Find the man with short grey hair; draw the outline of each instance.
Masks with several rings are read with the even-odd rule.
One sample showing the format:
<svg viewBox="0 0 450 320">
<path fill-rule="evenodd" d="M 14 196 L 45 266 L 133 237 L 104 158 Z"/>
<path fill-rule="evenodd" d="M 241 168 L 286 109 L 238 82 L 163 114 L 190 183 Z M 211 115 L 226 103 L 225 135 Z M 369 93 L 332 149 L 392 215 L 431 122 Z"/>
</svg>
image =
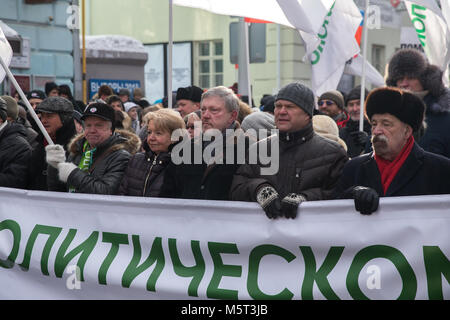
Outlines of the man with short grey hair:
<svg viewBox="0 0 450 320">
<path fill-rule="evenodd" d="M 272 159 L 277 156 L 279 163 L 279 169 L 277 173 L 270 175 L 264 175 L 262 168 L 267 166 L 260 164 L 246 164 L 241 166 L 235 175 L 231 190 L 231 199 L 239 201 L 254 201 L 259 203 L 269 218 L 274 219 L 279 217 L 296 218 L 299 204 L 306 201 L 331 199 L 334 188 L 342 172 L 343 167 L 348 159 L 346 152 L 337 142 L 327 139 L 316 134 L 313 129 L 312 122 L 314 103 L 314 94 L 309 88 L 298 82 L 293 82 L 281 88 L 276 97 L 274 113 L 275 117 L 275 124 L 280 133 L 258 142 L 258 149 L 266 145 L 267 150 L 275 142 L 279 143 L 279 153 L 271 155 Z"/>
<path fill-rule="evenodd" d="M 165 177 L 161 193 L 161 197 L 176 198 L 221 200 L 228 200 L 230 188 L 233 176 L 239 166 L 237 147 L 235 136 L 235 130 L 239 128 L 237 120 L 239 109 L 239 100 L 232 90 L 222 86 L 209 89 L 202 95 L 201 104 L 202 135 L 199 139 L 185 140 L 179 144 L 186 147 L 181 150 L 184 159 L 189 159 L 178 164 L 171 163 L 166 170 Z M 211 162 L 206 161 L 204 154 L 211 150 Z M 249 140 L 242 136 L 245 145 L 243 149 L 248 150 Z M 210 147 L 218 142 L 222 142 L 220 150 Z M 172 152 L 172 161 L 177 155 L 175 151 L 179 149 L 177 145 Z M 233 152 L 233 158 L 227 158 L 228 152 Z M 237 134 L 244 132 L 240 130 Z M 187 157 L 185 153 L 190 153 Z"/>
</svg>

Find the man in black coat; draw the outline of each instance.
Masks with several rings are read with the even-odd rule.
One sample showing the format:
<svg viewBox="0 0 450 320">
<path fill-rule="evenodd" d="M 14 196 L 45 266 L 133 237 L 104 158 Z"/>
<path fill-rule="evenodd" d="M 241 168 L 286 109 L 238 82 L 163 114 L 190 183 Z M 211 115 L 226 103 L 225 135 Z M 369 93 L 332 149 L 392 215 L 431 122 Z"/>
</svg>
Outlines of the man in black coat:
<svg viewBox="0 0 450 320">
<path fill-rule="evenodd" d="M 54 143 L 62 146 L 63 153 L 67 153 L 68 144 L 76 132 L 73 116 L 73 106 L 71 102 L 63 97 L 53 96 L 45 99 L 36 107 L 35 111 L 38 115 L 44 127 Z M 47 181 L 48 168 L 47 167 L 45 147 L 49 144 L 40 130 L 33 149 L 31 161 L 28 169 L 29 179 L 27 189 L 34 190 L 48 190 Z"/>
<path fill-rule="evenodd" d="M 234 174 L 240 164 L 237 158 L 248 149 L 249 140 L 245 138 L 243 152 L 239 153 L 238 146 L 235 142 L 235 131 L 238 127 L 237 119 L 239 110 L 239 100 L 232 90 L 225 87 L 219 86 L 210 89 L 202 95 L 201 104 L 202 130 L 202 139 L 185 140 L 175 146 L 172 152 L 172 160 L 179 164 L 171 163 L 166 170 L 160 196 L 170 198 L 221 200 L 229 200 L 229 192 Z M 228 158 L 229 152 L 233 152 L 233 158 Z M 222 142 L 222 149 L 218 141 Z"/>
<path fill-rule="evenodd" d="M 93 194 L 117 194 L 119 187 L 130 157 L 140 149 L 140 140 L 134 133 L 124 131 L 115 133 L 115 111 L 105 103 L 94 103 L 87 106 L 82 116 L 85 126 L 85 131 L 75 136 L 69 145 L 68 149 L 70 153 L 67 158 L 61 145 L 46 146 L 47 161 L 49 165 L 48 188 L 53 191 L 64 191 Z"/>
<path fill-rule="evenodd" d="M 423 120 L 425 107 L 421 100 L 411 93 L 393 87 L 377 88 L 369 94 L 366 104 L 366 112 L 372 126 L 372 142 L 374 151 L 351 160 L 346 165 L 336 188 L 337 198 L 354 198 L 356 210 L 364 214 L 370 214 L 378 209 L 379 197 L 425 195 L 450 193 L 450 159 L 424 151 L 414 140 L 413 134 L 420 126 Z"/>
<path fill-rule="evenodd" d="M 27 141 L 25 127 L 19 124 L 13 122 L 9 123 L 7 119 L 7 106 L 5 101 L 0 97 L 0 187 L 25 188 L 27 184 L 27 169 L 31 154 L 31 147 Z"/>
</svg>

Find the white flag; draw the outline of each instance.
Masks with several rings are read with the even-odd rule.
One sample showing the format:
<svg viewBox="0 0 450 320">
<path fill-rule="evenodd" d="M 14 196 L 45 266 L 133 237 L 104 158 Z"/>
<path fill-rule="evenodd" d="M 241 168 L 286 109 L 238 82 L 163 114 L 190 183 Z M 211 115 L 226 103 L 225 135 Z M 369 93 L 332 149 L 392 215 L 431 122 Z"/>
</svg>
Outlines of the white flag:
<svg viewBox="0 0 450 320">
<path fill-rule="evenodd" d="M 364 60 L 366 64 L 366 71 L 365 76 L 367 81 L 377 87 L 384 86 L 384 80 L 383 76 L 379 73 L 377 69 L 370 64 L 367 60 L 363 58 L 361 54 L 358 54 L 356 58 L 352 58 L 351 60 L 347 62 L 343 73 L 362 77 L 362 65 Z"/>
<path fill-rule="evenodd" d="M 0 29 L 0 56 L 5 63 L 5 64 L 9 66 L 13 55 L 13 52 L 10 45 L 5 36 L 3 32 L 1 26 Z M 6 72 L 0 64 L 0 83 L 2 82 L 6 74 Z"/>
<path fill-rule="evenodd" d="M 245 17 L 269 21 L 287 26 L 315 34 L 320 30 L 323 19 L 335 0 L 243 0 L 173 0 L 174 5 L 184 6 L 202 9 L 218 14 Z"/>
<path fill-rule="evenodd" d="M 450 58 L 450 32 L 443 14 L 439 8 L 435 0 L 404 0 L 406 6 L 412 23 L 417 33 L 420 42 L 430 63 L 436 65 L 445 71 L 448 69 Z M 445 1 L 440 1 L 443 5 L 443 10 L 448 7 L 448 2 L 446 5 Z M 444 76 L 445 83 L 448 84 L 448 76 Z"/>
<path fill-rule="evenodd" d="M 327 91 L 336 89 L 341 78 L 347 61 L 359 53 L 360 49 L 355 37 L 355 33 L 361 22 L 362 16 L 360 11 L 352 0 L 336 0 L 334 4 L 325 18 L 319 33 L 314 34 L 299 32 L 306 46 L 306 55 L 311 63 L 312 67 L 312 88 L 315 94 L 318 96 Z"/>
</svg>

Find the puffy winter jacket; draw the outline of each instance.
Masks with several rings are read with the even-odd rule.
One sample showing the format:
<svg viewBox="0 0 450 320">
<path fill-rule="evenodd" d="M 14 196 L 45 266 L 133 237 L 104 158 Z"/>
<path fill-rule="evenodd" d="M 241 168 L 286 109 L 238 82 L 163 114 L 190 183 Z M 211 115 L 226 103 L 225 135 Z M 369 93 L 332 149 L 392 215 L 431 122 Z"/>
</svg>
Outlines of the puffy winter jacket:
<svg viewBox="0 0 450 320">
<path fill-rule="evenodd" d="M 164 172 L 171 160 L 170 153 L 164 152 L 157 155 L 151 151 L 144 152 L 146 153 L 141 152 L 134 155 L 129 162 L 119 188 L 119 194 L 122 195 L 134 196 L 157 197 L 160 195 L 161 186 L 163 185 Z"/>
<path fill-rule="evenodd" d="M 77 168 L 70 173 L 66 184 L 62 183 L 58 178 L 58 171 L 49 165 L 48 184 L 49 190 L 58 191 L 67 191 L 71 186 L 74 187 L 77 193 L 102 194 L 117 194 L 119 186 L 131 156 L 139 150 L 140 146 L 140 139 L 134 134 L 125 130 L 118 130 L 113 135 L 100 145 L 97 148 L 94 154 L 91 168 L 87 172 Z M 85 141 L 84 134 L 79 134 L 73 139 L 69 145 L 70 154 L 67 161 L 77 165 L 81 162 L 83 146 Z"/>
<path fill-rule="evenodd" d="M 257 164 L 241 165 L 234 177 L 231 189 L 231 199 L 239 201 L 256 201 L 257 190 L 264 184 L 269 184 L 277 190 L 279 197 L 283 198 L 290 193 L 303 194 L 308 201 L 330 199 L 334 188 L 341 175 L 344 166 L 348 159 L 346 152 L 338 143 L 315 134 L 311 124 L 296 133 L 280 133 L 258 142 L 258 146 L 264 143 L 270 144 L 271 139 L 279 139 L 279 171 L 273 175 L 261 175 L 260 170 L 261 166 Z"/>
<path fill-rule="evenodd" d="M 0 132 L 0 187 L 22 188 L 26 188 L 27 182 L 27 170 L 32 151 L 30 146 L 26 139 L 26 130 L 24 126 L 14 123 L 7 123 L 5 127 Z"/>
</svg>

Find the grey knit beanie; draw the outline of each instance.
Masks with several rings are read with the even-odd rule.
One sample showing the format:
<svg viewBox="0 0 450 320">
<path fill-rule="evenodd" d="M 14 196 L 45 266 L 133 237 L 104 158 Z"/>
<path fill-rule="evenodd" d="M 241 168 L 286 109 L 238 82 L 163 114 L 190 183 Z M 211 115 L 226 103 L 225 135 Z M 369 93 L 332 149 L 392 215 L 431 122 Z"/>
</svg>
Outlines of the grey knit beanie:
<svg viewBox="0 0 450 320">
<path fill-rule="evenodd" d="M 1 96 L 1 97 L 5 102 L 7 106 L 7 116 L 14 120 L 14 121 L 17 120 L 19 112 L 18 104 L 14 98 L 10 96 L 4 95 L 5 96 Z"/>
<path fill-rule="evenodd" d="M 304 85 L 299 82 L 294 82 L 289 84 L 288 84 L 281 88 L 278 93 L 276 97 L 275 102 L 279 100 L 285 100 L 289 101 L 293 103 L 302 109 L 306 113 L 312 118 L 314 106 L 314 95 L 311 89 Z"/>
<path fill-rule="evenodd" d="M 274 117 L 271 113 L 264 112 L 258 111 L 260 112 L 254 112 L 245 117 L 243 121 L 242 120 L 241 128 L 245 131 L 249 130 L 250 129 L 256 129 L 254 130 L 265 129 L 269 130 L 271 129 L 275 129 Z"/>
<path fill-rule="evenodd" d="M 320 101 L 323 100 L 330 100 L 335 102 L 338 107 L 342 110 L 344 107 L 344 98 L 342 94 L 338 91 L 336 90 L 332 90 L 324 93 L 320 96 L 318 100 Z"/>
</svg>

